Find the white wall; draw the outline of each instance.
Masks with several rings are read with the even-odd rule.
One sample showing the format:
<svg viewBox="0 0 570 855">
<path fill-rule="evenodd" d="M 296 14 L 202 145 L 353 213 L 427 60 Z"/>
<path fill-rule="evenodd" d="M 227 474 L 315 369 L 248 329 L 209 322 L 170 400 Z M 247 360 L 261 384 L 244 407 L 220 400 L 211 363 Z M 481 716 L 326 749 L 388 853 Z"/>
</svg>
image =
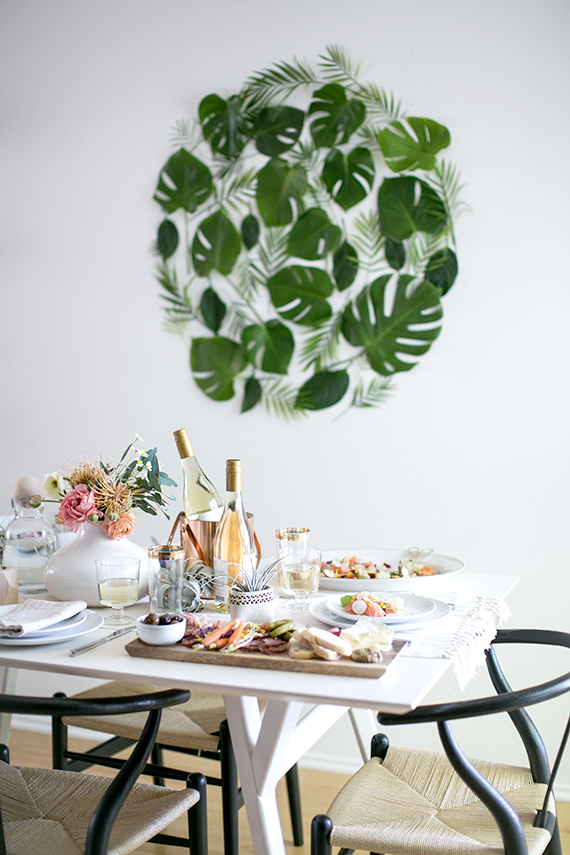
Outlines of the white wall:
<svg viewBox="0 0 570 855">
<path fill-rule="evenodd" d="M 186 425 L 205 470 L 222 487 L 225 458 L 237 455 L 243 459 L 245 492 L 263 543 L 270 543 L 275 526 L 304 523 L 322 547 L 419 544 L 462 558 L 472 571 L 520 573 L 522 580 L 510 599 L 514 625 L 568 628 L 568 347 L 568 109 L 570 8 L 565 0 L 351 0 L 230 1 L 132 0 L 4 0 L 0 14 L 2 161 L 0 221 L 2 370 L 0 502 L 7 506 L 13 482 L 23 473 L 41 475 L 85 454 L 117 456 L 135 431 L 158 447 L 167 472 L 179 471 L 172 431 Z M 161 216 L 152 196 L 158 172 L 170 153 L 169 132 L 175 120 L 193 115 L 201 97 L 210 92 L 232 93 L 251 71 L 294 56 L 312 60 L 328 43 L 342 44 L 363 66 L 363 76 L 400 95 L 412 114 L 426 115 L 451 127 L 451 157 L 461 168 L 471 212 L 458 222 L 460 278 L 445 300 L 444 331 L 421 366 L 399 381 L 393 400 L 377 411 L 350 412 L 336 422 L 326 410 L 299 424 L 286 424 L 257 411 L 240 417 L 234 404 L 213 404 L 199 392 L 189 374 L 184 342 L 164 332 L 149 246 Z M 355 745 L 336 735 L 317 749 L 356 764 Z M 140 543 L 165 535 L 168 524 L 141 518 L 135 532 Z M 514 756 L 509 740 L 499 738 L 490 744 L 496 755 Z M 547 719 L 553 730 L 562 726 L 563 704 Z M 526 659 L 514 663 L 521 681 L 527 678 Z M 570 760 L 561 781 L 570 796 Z"/>
</svg>

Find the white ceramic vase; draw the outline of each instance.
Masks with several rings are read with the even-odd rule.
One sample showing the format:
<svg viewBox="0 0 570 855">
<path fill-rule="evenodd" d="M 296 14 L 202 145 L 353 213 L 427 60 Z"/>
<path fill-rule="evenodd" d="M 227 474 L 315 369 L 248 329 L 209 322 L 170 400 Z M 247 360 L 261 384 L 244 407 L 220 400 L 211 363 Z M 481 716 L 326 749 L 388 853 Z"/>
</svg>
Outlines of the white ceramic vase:
<svg viewBox="0 0 570 855">
<path fill-rule="evenodd" d="M 234 588 L 229 588 L 229 599 L 230 615 L 233 621 L 235 619 L 249 621 L 253 623 L 261 623 L 274 620 L 275 609 L 273 589 L 268 587 L 260 591 L 245 592 Z"/>
<path fill-rule="evenodd" d="M 100 523 L 85 523 L 74 541 L 59 549 L 49 558 L 44 571 L 44 583 L 49 593 L 55 598 L 62 601 L 85 600 L 89 607 L 101 607 L 96 576 L 95 562 L 96 558 L 115 557 L 140 558 L 140 575 L 139 598 L 148 594 L 148 554 L 146 549 L 125 538 L 115 541 L 102 532 Z"/>
</svg>

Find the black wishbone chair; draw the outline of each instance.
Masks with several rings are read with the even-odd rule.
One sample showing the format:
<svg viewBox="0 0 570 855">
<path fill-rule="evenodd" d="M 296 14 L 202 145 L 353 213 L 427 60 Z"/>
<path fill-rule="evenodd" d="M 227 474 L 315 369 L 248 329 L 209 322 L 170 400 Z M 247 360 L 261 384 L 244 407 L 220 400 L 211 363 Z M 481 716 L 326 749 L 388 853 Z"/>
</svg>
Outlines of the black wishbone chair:
<svg viewBox="0 0 570 855">
<path fill-rule="evenodd" d="M 379 713 L 378 720 L 381 725 L 405 725 L 430 722 L 436 723 L 445 754 L 389 745 L 388 737 L 379 733 L 372 739 L 372 758 L 349 780 L 327 812 L 314 818 L 311 833 L 311 855 L 330 855 L 332 846 L 339 846 L 343 855 L 359 850 L 394 855 L 515 855 L 562 855 L 553 792 L 553 785 L 570 732 L 570 718 L 566 725 L 551 772 L 544 742 L 525 708 L 550 700 L 570 691 L 570 673 L 532 687 L 513 691 L 499 665 L 496 649 L 501 644 L 525 644 L 552 645 L 570 648 L 570 634 L 554 630 L 499 630 L 487 655 L 488 673 L 498 695 L 479 699 L 419 707 L 403 716 Z M 516 767 L 489 761 L 467 759 L 452 734 L 449 721 L 507 712 L 522 740 L 528 759 L 528 767 Z"/>
<path fill-rule="evenodd" d="M 191 855 L 207 855 L 206 782 L 201 774 L 189 775 L 185 789 L 174 790 L 136 782 L 152 750 L 160 721 L 162 709 L 186 702 L 191 694 L 187 691 L 172 689 L 142 696 L 91 700 L 79 700 L 60 698 L 41 698 L 0 695 L 0 713 L 18 713 L 60 717 L 64 715 L 99 716 L 123 713 L 148 713 L 143 730 L 129 758 L 114 779 L 59 770 L 9 766 L 9 748 L 0 745 L 0 855 L 16 852 L 20 855 L 47 853 L 55 855 L 124 855 L 135 850 L 147 841 L 168 842 L 170 837 L 159 833 L 175 819 L 187 812 L 189 831 L 189 847 Z"/>
<path fill-rule="evenodd" d="M 220 763 L 220 777 L 206 776 L 207 784 L 221 787 L 224 855 L 239 855 L 238 810 L 243 804 L 237 769 L 222 696 L 218 694 L 193 691 L 191 699 L 185 704 L 164 712 L 150 762 L 146 768 L 146 774 L 153 777 L 155 783 L 163 783 L 164 779 L 185 780 L 188 773 L 184 768 L 166 766 L 163 759 L 163 750 L 169 750 L 178 754 L 213 760 Z M 123 761 L 114 756 L 138 738 L 142 725 L 140 716 L 126 715 L 85 719 L 80 715 L 60 717 L 55 715 L 52 720 L 52 742 L 53 768 L 80 771 L 96 765 L 119 769 Z M 286 780 L 294 845 L 303 846 L 303 829 L 297 767 L 295 764 L 286 774 Z M 156 686 L 116 681 L 104 684 L 76 695 L 76 699 L 96 698 L 100 696 L 137 694 L 157 690 Z M 70 726 L 85 728 L 114 736 L 84 752 L 68 750 L 68 730 Z M 188 845 L 181 837 L 176 845 Z"/>
</svg>

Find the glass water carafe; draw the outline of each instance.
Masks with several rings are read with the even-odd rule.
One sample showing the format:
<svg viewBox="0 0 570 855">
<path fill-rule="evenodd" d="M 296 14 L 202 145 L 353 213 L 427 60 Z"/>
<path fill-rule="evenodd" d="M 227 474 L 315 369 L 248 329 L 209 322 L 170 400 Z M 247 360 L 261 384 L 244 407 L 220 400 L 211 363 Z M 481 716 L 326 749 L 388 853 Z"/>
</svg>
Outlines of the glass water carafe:
<svg viewBox="0 0 570 855">
<path fill-rule="evenodd" d="M 36 508 L 24 507 L 12 500 L 15 517 L 6 528 L 2 567 L 16 569 L 19 590 L 23 593 L 36 593 L 46 590 L 43 579 L 43 573 L 47 560 L 55 550 L 55 536 L 51 526 L 42 514 L 43 506 Z"/>
</svg>

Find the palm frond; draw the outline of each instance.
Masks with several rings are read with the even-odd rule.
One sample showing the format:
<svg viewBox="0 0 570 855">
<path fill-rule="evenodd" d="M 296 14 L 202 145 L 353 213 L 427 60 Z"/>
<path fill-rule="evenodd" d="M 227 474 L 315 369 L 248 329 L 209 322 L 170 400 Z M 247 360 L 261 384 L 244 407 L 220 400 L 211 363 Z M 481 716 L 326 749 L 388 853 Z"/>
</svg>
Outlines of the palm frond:
<svg viewBox="0 0 570 855">
<path fill-rule="evenodd" d="M 464 185 L 460 183 L 460 173 L 456 166 L 450 162 L 443 160 L 436 162 L 435 169 L 431 172 L 425 174 L 426 183 L 430 184 L 442 198 L 447 212 L 450 223 L 450 232 L 452 236 L 453 243 L 455 243 L 453 232 L 453 224 L 458 217 L 467 210 L 470 210 L 469 205 L 460 199 L 460 194 L 463 189 Z"/>
<path fill-rule="evenodd" d="M 194 120 L 185 119 L 181 119 L 176 121 L 171 131 L 170 138 L 172 144 L 178 147 L 182 146 L 190 150 L 194 149 L 201 141 L 201 128 L 198 122 Z"/>
<path fill-rule="evenodd" d="M 167 305 L 164 307 L 168 325 L 175 324 L 186 324 L 197 317 L 190 299 L 190 282 L 184 287 L 180 286 L 176 269 L 165 262 L 161 262 L 157 265 L 155 277 L 166 293 L 161 296 Z"/>
<path fill-rule="evenodd" d="M 235 275 L 229 280 L 246 303 L 251 304 L 254 300 L 258 292 L 260 281 L 256 274 L 255 267 L 247 256 L 241 256 L 233 270 Z"/>
<path fill-rule="evenodd" d="M 386 123 L 392 122 L 399 119 L 404 115 L 401 104 L 401 99 L 396 100 L 393 93 L 388 94 L 385 89 L 379 87 L 374 83 L 368 83 L 364 84 L 359 84 L 357 96 L 362 100 L 366 107 L 367 111 L 367 119 L 370 121 L 380 121 Z"/>
<path fill-rule="evenodd" d="M 319 66 L 323 72 L 323 77 L 330 82 L 348 83 L 348 84 L 356 82 L 360 68 L 360 63 L 354 69 L 351 60 L 346 54 L 343 48 L 336 45 L 326 45 L 326 55 L 319 55 Z"/>
<path fill-rule="evenodd" d="M 449 240 L 451 236 L 451 229 L 449 228 L 436 235 L 431 235 L 421 232 L 415 232 L 410 241 L 407 271 L 418 276 L 422 276 L 429 260 L 432 255 L 447 248 L 449 244 Z"/>
<path fill-rule="evenodd" d="M 381 129 L 377 124 L 376 126 L 368 122 L 364 122 L 358 129 L 357 134 L 362 143 L 370 150 L 380 152 L 381 150 L 376 133 Z"/>
<path fill-rule="evenodd" d="M 258 253 L 260 265 L 263 269 L 264 278 L 268 279 L 285 265 L 288 257 L 287 250 L 288 229 L 281 227 L 273 227 L 266 230 L 267 236 L 265 242 L 261 241 L 258 246 Z"/>
<path fill-rule="evenodd" d="M 320 83 L 310 65 L 299 62 L 295 57 L 292 63 L 281 62 L 255 73 L 248 78 L 243 89 L 240 93 L 244 101 L 245 109 L 250 110 L 254 107 L 259 108 L 265 106 L 271 102 L 282 100 L 301 86 L 309 86 Z"/>
<path fill-rule="evenodd" d="M 293 387 L 281 379 L 276 379 L 268 377 L 259 377 L 262 389 L 262 401 L 266 409 L 270 414 L 293 420 L 298 420 L 306 415 L 305 411 L 295 406 L 298 390 Z"/>
<path fill-rule="evenodd" d="M 255 196 L 254 184 L 258 173 L 255 169 L 250 169 L 236 174 L 232 177 L 228 175 L 222 178 L 218 189 L 217 198 L 220 204 L 226 204 L 241 214 L 244 205 L 248 205 L 250 200 Z"/>
<path fill-rule="evenodd" d="M 368 214 L 359 214 L 354 223 L 355 232 L 352 236 L 350 241 L 357 251 L 359 259 L 359 267 L 367 273 L 376 273 L 385 265 L 384 250 L 385 239 L 381 232 L 377 212 L 372 211 Z"/>
<path fill-rule="evenodd" d="M 392 391 L 391 377 L 374 377 L 371 382 L 367 384 L 361 379 L 358 383 L 354 391 L 351 407 L 362 408 L 376 407 L 384 403 L 388 398 Z"/>
<path fill-rule="evenodd" d="M 318 370 L 322 363 L 329 363 L 337 361 L 342 323 L 342 314 L 340 310 L 332 319 L 325 323 L 315 331 L 308 333 L 300 356 L 301 364 L 305 370 L 311 365 L 316 363 Z"/>
</svg>

